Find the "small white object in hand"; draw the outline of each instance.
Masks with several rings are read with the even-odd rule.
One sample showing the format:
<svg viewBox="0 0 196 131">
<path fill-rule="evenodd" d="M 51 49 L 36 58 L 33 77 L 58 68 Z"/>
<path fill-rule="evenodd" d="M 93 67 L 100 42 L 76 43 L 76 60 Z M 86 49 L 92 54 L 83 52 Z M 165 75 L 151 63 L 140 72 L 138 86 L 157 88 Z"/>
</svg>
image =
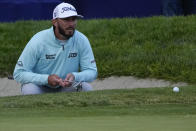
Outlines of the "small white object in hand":
<svg viewBox="0 0 196 131">
<path fill-rule="evenodd" d="M 179 88 L 178 87 L 174 87 L 173 90 L 173 92 L 179 92 Z"/>
</svg>

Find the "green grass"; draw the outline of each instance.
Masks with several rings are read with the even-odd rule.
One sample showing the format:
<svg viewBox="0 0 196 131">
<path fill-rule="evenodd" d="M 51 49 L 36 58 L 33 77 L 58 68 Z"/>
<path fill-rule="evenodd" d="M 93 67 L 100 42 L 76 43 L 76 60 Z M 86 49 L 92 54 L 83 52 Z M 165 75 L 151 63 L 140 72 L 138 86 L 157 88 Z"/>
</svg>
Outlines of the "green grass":
<svg viewBox="0 0 196 131">
<path fill-rule="evenodd" d="M 195 122 L 196 120 L 196 116 L 186 116 L 188 117 L 182 116 L 166 116 L 162 117 L 158 116 L 138 116 L 140 117 L 132 116 L 128 116 L 118 117 L 120 116 L 110 117 L 105 116 L 97 117 L 81 117 L 69 118 L 65 117 L 61 116 L 63 117 L 58 117 L 29 118 L 15 118 L 11 120 L 7 118 L 2 121 L 0 121 L 0 130 L 13 131 L 26 131 L 24 130 L 33 131 L 55 131 L 53 130 L 64 131 L 66 130 L 71 131 L 125 131 L 188 131 L 194 131 L 196 128 Z"/>
<path fill-rule="evenodd" d="M 147 108 L 152 107 L 152 113 L 155 113 L 156 108 L 164 105 L 165 107 L 172 106 L 188 108 L 183 106 L 188 104 L 191 111 L 191 105 L 195 109 L 196 99 L 196 86 L 187 86 L 185 87 L 180 87 L 180 92 L 177 93 L 173 92 L 171 87 L 166 88 L 148 88 L 130 89 L 108 90 L 88 92 L 83 92 L 77 93 L 79 92 L 67 93 L 57 93 L 51 94 L 35 95 L 21 96 L 1 97 L 0 100 L 0 110 L 15 109 L 33 109 L 37 110 L 41 109 L 57 109 L 55 110 L 66 108 L 66 109 L 79 108 L 92 108 L 97 107 L 101 108 L 108 107 L 106 108 L 114 107 L 118 108 L 123 107 L 132 107 L 134 111 L 135 107 L 143 107 Z M 170 113 L 165 110 L 165 114 Z M 172 112 L 173 114 L 172 109 L 167 110 Z M 146 113 L 142 111 L 144 114 L 148 114 L 149 112 Z M 196 111 L 193 110 L 193 113 L 196 113 Z M 180 114 L 184 114 L 181 111 Z M 0 112 L 1 114 L 5 112 Z"/>
<path fill-rule="evenodd" d="M 196 86 L 188 86 L 184 87 L 180 87 L 180 93 L 173 93 L 171 87 L 165 88 L 144 88 L 128 90 L 129 89 L 117 90 L 112 90 L 88 92 L 72 93 L 59 93 L 38 95 L 22 96 L 0 97 L 0 130 L 15 131 L 21 131 L 25 130 L 32 131 L 47 131 L 60 130 L 78 131 L 76 130 L 85 131 L 89 131 L 93 130 L 98 131 L 131 131 L 129 130 L 138 131 L 189 131 L 194 131 L 196 128 L 195 122 L 196 122 Z"/>
<path fill-rule="evenodd" d="M 143 78 L 148 77 L 164 79 L 174 81 L 181 81 L 191 83 L 196 83 L 196 33 L 195 29 L 196 25 L 196 15 L 184 17 L 183 16 L 177 17 L 160 17 L 138 18 L 126 18 L 106 19 L 80 20 L 78 23 L 78 30 L 84 33 L 90 40 L 94 53 L 99 73 L 99 78 L 103 78 L 115 75 L 118 76 L 134 76 Z M 0 39 L 0 76 L 3 77 L 12 74 L 16 62 L 24 47 L 31 37 L 34 34 L 39 31 L 50 27 L 51 25 L 50 21 L 20 21 L 13 23 L 0 23 L 0 30 L 1 34 Z"/>
<path fill-rule="evenodd" d="M 175 93 L 173 92 L 171 87 L 165 88 L 167 87 L 161 88 L 136 89 L 118 90 L 106 90 L 100 91 L 73 93 L 62 93 L 52 94 L 36 95 L 22 96 L 8 97 L 0 98 L 0 109 L 3 108 L 47 108 L 52 107 L 50 108 L 79 107 L 104 106 L 119 106 L 138 105 L 169 104 L 195 104 L 196 102 L 196 87 L 194 86 L 187 86 L 185 87 L 180 87 L 180 91 L 179 93 Z"/>
</svg>

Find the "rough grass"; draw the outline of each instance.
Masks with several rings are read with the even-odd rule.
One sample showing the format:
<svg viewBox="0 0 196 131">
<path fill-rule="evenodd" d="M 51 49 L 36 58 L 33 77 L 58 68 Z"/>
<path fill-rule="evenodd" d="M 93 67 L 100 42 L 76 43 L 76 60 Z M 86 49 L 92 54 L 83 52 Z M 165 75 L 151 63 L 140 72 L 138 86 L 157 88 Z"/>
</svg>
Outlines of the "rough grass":
<svg viewBox="0 0 196 131">
<path fill-rule="evenodd" d="M 150 105 L 173 104 L 184 104 L 182 105 L 189 104 L 196 104 L 196 90 L 195 86 L 190 86 L 188 87 L 181 87 L 179 93 L 175 93 L 173 92 L 171 87 L 165 88 L 153 88 L 143 89 L 115 90 L 93 91 L 95 92 L 66 93 L 48 94 L 40 95 L 20 96 L 4 97 L 0 98 L 0 109 L 9 108 L 53 108 L 76 107 L 84 107 L 107 106 L 114 106 L 121 107 L 137 105 Z"/>
<path fill-rule="evenodd" d="M 196 16 L 192 16 L 182 17 L 161 17 L 139 18 L 127 18 L 84 20 L 80 20 L 78 23 L 78 30 L 84 33 L 90 40 L 94 53 L 99 73 L 99 78 L 103 78 L 115 75 L 118 76 L 124 76 L 149 77 L 165 79 L 175 81 L 181 81 L 191 83 L 196 83 L 196 33 L 195 29 L 196 25 Z M 4 77 L 12 73 L 17 60 L 27 42 L 28 42 L 32 35 L 39 31 L 50 27 L 51 25 L 50 21 L 20 21 L 13 23 L 0 23 L 0 56 L 1 54 L 0 63 L 0 76 Z"/>
</svg>

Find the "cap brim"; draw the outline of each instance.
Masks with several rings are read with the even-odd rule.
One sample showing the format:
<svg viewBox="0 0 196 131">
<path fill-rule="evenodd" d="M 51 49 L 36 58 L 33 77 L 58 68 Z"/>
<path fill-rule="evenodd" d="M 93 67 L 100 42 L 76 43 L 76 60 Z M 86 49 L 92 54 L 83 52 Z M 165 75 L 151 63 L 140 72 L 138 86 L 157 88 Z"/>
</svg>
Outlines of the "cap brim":
<svg viewBox="0 0 196 131">
<path fill-rule="evenodd" d="M 81 15 L 68 15 L 70 16 L 62 17 L 57 17 L 52 19 L 61 18 L 67 18 L 75 16 L 75 17 L 79 18 L 83 18 L 83 16 Z"/>
<path fill-rule="evenodd" d="M 83 18 L 85 16 L 79 15 L 75 15 L 79 18 Z"/>
</svg>

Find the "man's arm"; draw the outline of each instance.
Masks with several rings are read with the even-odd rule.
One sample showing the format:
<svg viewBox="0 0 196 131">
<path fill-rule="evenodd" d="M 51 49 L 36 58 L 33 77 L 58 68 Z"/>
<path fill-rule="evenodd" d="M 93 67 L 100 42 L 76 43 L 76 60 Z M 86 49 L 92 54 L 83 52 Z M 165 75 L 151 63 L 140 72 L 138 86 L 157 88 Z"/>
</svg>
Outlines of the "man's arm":
<svg viewBox="0 0 196 131">
<path fill-rule="evenodd" d="M 39 53 L 40 47 L 37 46 L 40 44 L 34 44 L 39 41 L 35 38 L 32 38 L 26 46 L 21 55 L 15 67 L 14 74 L 13 72 L 14 79 L 18 82 L 22 84 L 29 83 L 33 83 L 39 85 L 44 85 L 48 83 L 48 74 L 41 74 L 33 73 L 32 71 L 37 62 L 38 58 L 39 60 Z"/>
</svg>

